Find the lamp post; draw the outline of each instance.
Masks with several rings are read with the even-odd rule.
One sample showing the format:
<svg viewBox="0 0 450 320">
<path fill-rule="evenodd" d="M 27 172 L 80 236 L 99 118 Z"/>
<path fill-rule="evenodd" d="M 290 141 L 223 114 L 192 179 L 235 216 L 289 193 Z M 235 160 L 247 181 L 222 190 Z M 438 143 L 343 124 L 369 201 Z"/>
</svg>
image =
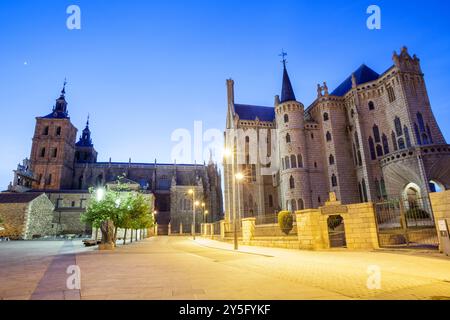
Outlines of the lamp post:
<svg viewBox="0 0 450 320">
<path fill-rule="evenodd" d="M 240 196 L 240 184 L 242 180 L 243 182 L 244 176 L 242 173 L 238 173 L 235 175 L 235 179 L 237 182 L 237 189 L 238 203 L 239 217 L 241 217 L 241 213 Z M 234 220 L 234 232 L 235 250 L 239 249 L 238 248 L 238 244 L 237 229 L 237 220 L 235 215 Z"/>
<path fill-rule="evenodd" d="M 205 208 L 206 204 L 203 202 L 202 201 L 201 205 L 203 217 L 204 217 L 204 221 L 202 222 L 206 223 L 205 218 Z"/>
<path fill-rule="evenodd" d="M 195 193 L 194 189 L 190 189 L 188 193 L 192 195 L 193 199 L 193 223 L 191 229 L 192 234 L 193 238 L 194 241 L 195 239 L 195 232 L 196 234 L 195 225 L 196 221 L 195 220 L 196 216 L 195 215 L 195 209 L 197 201 L 196 203 L 195 198 Z"/>
</svg>

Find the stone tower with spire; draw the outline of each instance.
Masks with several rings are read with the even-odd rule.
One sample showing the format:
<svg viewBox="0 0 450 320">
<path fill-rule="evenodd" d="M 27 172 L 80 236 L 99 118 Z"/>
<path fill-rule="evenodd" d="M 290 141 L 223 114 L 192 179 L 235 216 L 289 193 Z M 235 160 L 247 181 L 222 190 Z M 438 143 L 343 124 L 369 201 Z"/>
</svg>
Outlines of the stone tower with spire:
<svg viewBox="0 0 450 320">
<path fill-rule="evenodd" d="M 93 163 L 97 162 L 97 152 L 94 147 L 91 136 L 91 132 L 89 126 L 89 115 L 88 117 L 85 128 L 82 132 L 82 134 L 79 139 L 79 140 L 76 144 L 75 161 L 78 163 Z"/>
<path fill-rule="evenodd" d="M 280 168 L 280 199 L 282 208 L 293 211 L 311 207 L 309 180 L 308 170 L 308 165 L 305 159 L 307 152 L 307 148 L 305 136 L 305 124 L 304 105 L 296 100 L 290 79 L 287 71 L 285 55 L 283 51 L 283 75 L 281 97 L 276 96 L 275 101 L 275 116 L 277 128 L 277 136 L 279 152 Z"/>
<path fill-rule="evenodd" d="M 75 144 L 77 130 L 70 120 L 65 97 L 66 82 L 65 82 L 59 98 L 56 101 L 51 113 L 45 116 L 36 118 L 36 123 L 35 130 L 32 142 L 32 148 L 30 158 L 32 171 L 34 172 L 35 180 L 33 183 L 33 189 L 48 190 L 52 190 L 67 189 L 71 187 L 74 168 Z"/>
</svg>

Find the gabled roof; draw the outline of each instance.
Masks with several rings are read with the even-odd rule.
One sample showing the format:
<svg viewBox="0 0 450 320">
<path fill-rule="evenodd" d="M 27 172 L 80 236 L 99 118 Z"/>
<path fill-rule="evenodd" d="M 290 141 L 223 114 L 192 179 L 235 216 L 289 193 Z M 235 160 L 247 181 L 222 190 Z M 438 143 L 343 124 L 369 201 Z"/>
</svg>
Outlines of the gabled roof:
<svg viewBox="0 0 450 320">
<path fill-rule="evenodd" d="M 32 201 L 44 193 L 0 193 L 0 203 L 28 203 Z"/>
<path fill-rule="evenodd" d="M 254 121 L 257 117 L 261 121 L 272 122 L 275 118 L 275 110 L 273 107 L 269 107 L 250 105 L 238 104 L 234 104 L 235 111 L 238 115 L 240 120 L 247 120 Z"/>
<path fill-rule="evenodd" d="M 370 68 L 363 64 L 353 73 L 355 76 L 357 85 L 363 84 L 378 79 L 380 75 L 376 72 Z M 347 79 L 338 86 L 331 94 L 335 96 L 343 96 L 352 89 L 352 74 Z"/>
</svg>

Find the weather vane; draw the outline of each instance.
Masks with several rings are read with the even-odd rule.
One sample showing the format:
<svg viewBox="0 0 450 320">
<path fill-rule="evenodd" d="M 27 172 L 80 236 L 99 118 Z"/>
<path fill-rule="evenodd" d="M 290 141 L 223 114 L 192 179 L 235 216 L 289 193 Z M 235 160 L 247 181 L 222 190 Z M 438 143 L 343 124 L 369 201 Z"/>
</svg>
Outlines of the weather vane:
<svg viewBox="0 0 450 320">
<path fill-rule="evenodd" d="M 283 50 L 285 49 L 282 49 L 282 51 L 280 55 L 278 55 L 282 57 L 282 63 L 285 65 L 287 61 L 286 60 L 287 53 Z"/>
</svg>

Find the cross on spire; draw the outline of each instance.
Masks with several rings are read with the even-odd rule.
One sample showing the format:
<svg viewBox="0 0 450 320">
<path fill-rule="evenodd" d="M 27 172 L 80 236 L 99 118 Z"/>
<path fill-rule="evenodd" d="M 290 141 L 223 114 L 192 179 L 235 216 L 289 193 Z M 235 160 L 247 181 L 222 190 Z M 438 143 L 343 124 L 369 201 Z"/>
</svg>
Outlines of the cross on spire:
<svg viewBox="0 0 450 320">
<path fill-rule="evenodd" d="M 282 61 L 281 61 L 285 67 L 287 61 L 286 58 L 287 54 L 284 50 L 283 48 L 281 54 L 278 55 L 281 57 L 282 57 Z"/>
<path fill-rule="evenodd" d="M 61 92 L 62 95 L 65 95 L 66 91 L 65 92 L 65 88 L 67 84 L 67 78 L 64 79 L 63 88 Z"/>
</svg>

